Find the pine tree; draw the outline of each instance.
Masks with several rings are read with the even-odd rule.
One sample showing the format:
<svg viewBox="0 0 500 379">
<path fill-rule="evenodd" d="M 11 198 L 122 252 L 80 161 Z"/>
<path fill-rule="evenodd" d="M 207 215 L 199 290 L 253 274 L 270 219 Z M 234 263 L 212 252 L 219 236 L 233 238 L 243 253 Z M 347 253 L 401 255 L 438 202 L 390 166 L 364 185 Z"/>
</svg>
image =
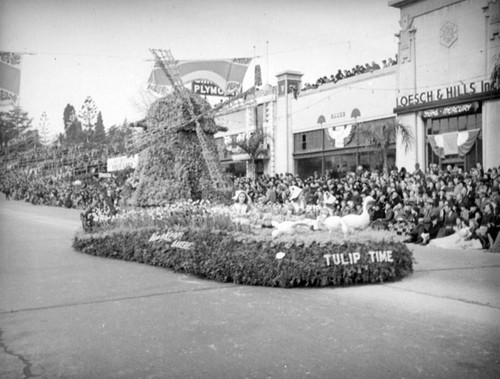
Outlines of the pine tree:
<svg viewBox="0 0 500 379">
<path fill-rule="evenodd" d="M 47 146 L 50 144 L 50 130 L 49 132 L 50 126 L 50 121 L 45 111 L 44 111 L 41 116 L 38 122 L 37 131 L 38 129 L 39 140 L 42 145 Z"/>
<path fill-rule="evenodd" d="M 87 142 L 90 142 L 92 139 L 92 134 L 93 134 L 98 112 L 97 107 L 93 99 L 89 95 L 85 100 L 78 114 L 79 119 L 81 122 L 84 128 L 85 137 Z"/>
</svg>

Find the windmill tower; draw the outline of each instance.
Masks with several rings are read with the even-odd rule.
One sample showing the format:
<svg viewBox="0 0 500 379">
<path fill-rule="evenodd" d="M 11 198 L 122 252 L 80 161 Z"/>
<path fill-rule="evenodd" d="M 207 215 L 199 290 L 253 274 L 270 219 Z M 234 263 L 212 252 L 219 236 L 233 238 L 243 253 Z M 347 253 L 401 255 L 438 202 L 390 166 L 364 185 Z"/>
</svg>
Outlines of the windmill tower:
<svg viewBox="0 0 500 379">
<path fill-rule="evenodd" d="M 140 162 L 135 174 L 138 184 L 132 202 L 138 205 L 159 205 L 181 199 L 204 199 L 217 197 L 231 189 L 231 185 L 222 172 L 213 138 L 214 133 L 226 130 L 216 125 L 214 119 L 216 112 L 226 108 L 242 97 L 246 97 L 252 89 L 212 108 L 204 99 L 190 92 L 183 84 L 175 61 L 169 50 L 150 49 L 157 66 L 161 68 L 171 85 L 171 93 L 155 102 L 151 107 L 146 118 L 135 124 L 145 129 L 141 136 L 128 141 L 128 153 L 141 153 Z"/>
</svg>

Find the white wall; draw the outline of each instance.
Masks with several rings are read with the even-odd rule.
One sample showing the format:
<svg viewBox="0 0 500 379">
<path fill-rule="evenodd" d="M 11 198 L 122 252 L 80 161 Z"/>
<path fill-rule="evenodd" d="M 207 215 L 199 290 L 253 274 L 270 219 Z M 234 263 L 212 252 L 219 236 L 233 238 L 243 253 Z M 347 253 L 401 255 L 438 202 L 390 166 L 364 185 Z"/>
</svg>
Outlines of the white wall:
<svg viewBox="0 0 500 379">
<path fill-rule="evenodd" d="M 324 128 L 349 124 L 355 122 L 351 117 L 351 113 L 354 108 L 359 109 L 361 114 L 357 121 L 366 121 L 393 116 L 396 94 L 395 87 L 396 83 L 395 78 L 396 66 L 378 70 L 342 80 L 335 84 L 331 83 L 325 84 L 314 90 L 309 90 L 302 92 L 296 101 L 292 96 L 290 102 L 293 109 L 289 112 L 292 123 L 292 132 L 294 133 L 317 129 L 322 126 Z M 318 119 L 322 114 L 327 121 L 322 125 L 318 124 Z"/>
<path fill-rule="evenodd" d="M 290 148 L 290 141 L 292 138 L 290 126 L 290 121 L 287 117 L 287 112 L 289 113 L 290 102 L 293 101 L 293 95 L 289 95 L 287 96 L 278 96 L 276 103 L 276 124 L 274 140 L 275 154 L 275 172 L 280 173 L 293 172 L 293 165 L 289 165 L 293 160 L 292 154 L 293 152 Z"/>
<path fill-rule="evenodd" d="M 483 128 L 483 167 L 486 169 L 500 166 L 500 99 L 483 103 L 483 125 L 490 125 L 491 127 L 487 128 Z"/>
<path fill-rule="evenodd" d="M 247 117 L 245 108 L 238 111 L 221 116 L 217 117 L 215 121 L 216 121 L 217 125 L 222 126 L 228 128 L 228 132 L 221 132 L 216 134 L 216 137 L 226 136 L 229 135 L 238 134 L 246 131 L 246 121 Z"/>
</svg>

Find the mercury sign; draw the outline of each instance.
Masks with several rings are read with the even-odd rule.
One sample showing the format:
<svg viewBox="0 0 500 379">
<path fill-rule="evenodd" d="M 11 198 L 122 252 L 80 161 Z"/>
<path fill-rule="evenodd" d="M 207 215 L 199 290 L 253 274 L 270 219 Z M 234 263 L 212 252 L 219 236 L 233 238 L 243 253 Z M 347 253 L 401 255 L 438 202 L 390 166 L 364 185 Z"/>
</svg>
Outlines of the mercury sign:
<svg viewBox="0 0 500 379">
<path fill-rule="evenodd" d="M 193 81 L 192 84 L 192 90 L 193 92 L 201 95 L 214 96 L 225 96 L 224 92 L 220 87 L 213 83 L 209 81 Z"/>
</svg>

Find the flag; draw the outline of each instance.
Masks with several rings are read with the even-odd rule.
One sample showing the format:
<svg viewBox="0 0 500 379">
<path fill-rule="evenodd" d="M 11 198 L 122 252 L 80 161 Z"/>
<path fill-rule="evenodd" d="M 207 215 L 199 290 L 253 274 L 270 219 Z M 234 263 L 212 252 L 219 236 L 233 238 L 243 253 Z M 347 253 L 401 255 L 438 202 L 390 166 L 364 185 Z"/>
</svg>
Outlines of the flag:
<svg viewBox="0 0 500 379">
<path fill-rule="evenodd" d="M 349 143 L 351 138 L 348 138 L 351 136 L 352 126 L 350 125 L 344 125 L 346 126 L 336 127 L 332 127 L 327 129 L 329 137 L 335 141 L 335 148 L 342 148 L 347 144 Z"/>
<path fill-rule="evenodd" d="M 428 135 L 427 137 L 432 149 L 435 154 L 441 158 L 451 155 L 458 155 L 462 157 L 469 153 L 477 139 L 481 129 L 474 129 L 465 131 L 446 133 L 435 135 Z"/>
</svg>

